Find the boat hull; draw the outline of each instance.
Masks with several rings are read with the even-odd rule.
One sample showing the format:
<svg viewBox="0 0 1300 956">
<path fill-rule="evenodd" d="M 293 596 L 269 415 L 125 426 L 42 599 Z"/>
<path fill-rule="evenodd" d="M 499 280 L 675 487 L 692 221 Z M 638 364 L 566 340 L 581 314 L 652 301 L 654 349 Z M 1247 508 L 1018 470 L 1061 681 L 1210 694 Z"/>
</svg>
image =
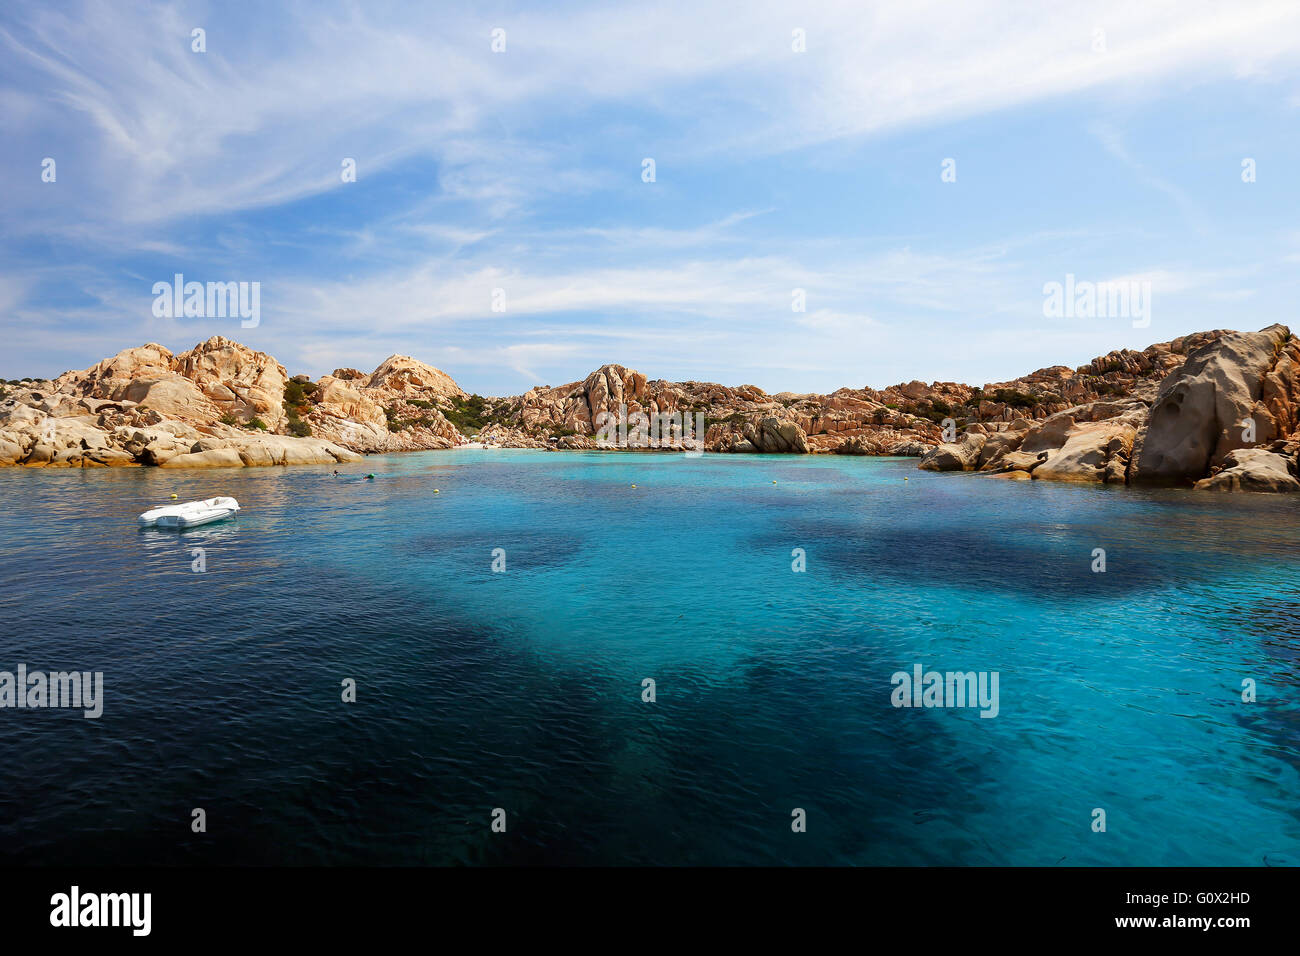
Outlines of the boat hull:
<svg viewBox="0 0 1300 956">
<path fill-rule="evenodd" d="M 238 509 L 228 508 L 221 508 L 184 515 L 166 515 L 158 519 L 155 526 L 161 528 L 190 528 L 217 522 L 234 516 Z"/>
<path fill-rule="evenodd" d="M 186 528 L 212 523 L 231 517 L 240 510 L 236 500 L 228 497 L 218 497 L 205 500 L 165 506 L 145 512 L 139 516 L 138 522 L 141 527 Z"/>
</svg>

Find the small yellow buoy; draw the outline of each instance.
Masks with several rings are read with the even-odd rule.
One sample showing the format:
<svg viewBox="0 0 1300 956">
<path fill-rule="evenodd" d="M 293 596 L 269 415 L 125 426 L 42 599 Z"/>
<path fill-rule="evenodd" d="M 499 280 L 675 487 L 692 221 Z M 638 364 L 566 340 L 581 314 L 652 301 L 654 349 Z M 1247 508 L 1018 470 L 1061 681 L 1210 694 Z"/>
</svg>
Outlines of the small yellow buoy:
<svg viewBox="0 0 1300 956">
<path fill-rule="evenodd" d="M 179 496 L 174 493 L 170 495 L 170 499 L 175 499 Z"/>
<path fill-rule="evenodd" d="M 434 488 L 433 493 L 437 494 L 441 492 L 440 491 L 439 489 L 435 489 Z"/>
<path fill-rule="evenodd" d="M 631 487 L 635 489 L 637 486 L 636 484 L 632 484 Z"/>
</svg>

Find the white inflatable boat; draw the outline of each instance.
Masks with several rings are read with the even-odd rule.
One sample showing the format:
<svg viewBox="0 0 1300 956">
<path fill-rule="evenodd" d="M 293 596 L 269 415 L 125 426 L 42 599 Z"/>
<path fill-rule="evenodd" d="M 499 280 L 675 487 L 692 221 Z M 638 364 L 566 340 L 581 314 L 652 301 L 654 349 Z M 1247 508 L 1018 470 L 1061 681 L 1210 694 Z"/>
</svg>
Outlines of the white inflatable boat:
<svg viewBox="0 0 1300 956">
<path fill-rule="evenodd" d="M 205 500 L 165 506 L 147 511 L 139 516 L 140 527 L 181 528 L 188 528 L 211 523 L 231 517 L 239 511 L 239 506 L 236 500 L 230 497 L 218 497 Z"/>
</svg>

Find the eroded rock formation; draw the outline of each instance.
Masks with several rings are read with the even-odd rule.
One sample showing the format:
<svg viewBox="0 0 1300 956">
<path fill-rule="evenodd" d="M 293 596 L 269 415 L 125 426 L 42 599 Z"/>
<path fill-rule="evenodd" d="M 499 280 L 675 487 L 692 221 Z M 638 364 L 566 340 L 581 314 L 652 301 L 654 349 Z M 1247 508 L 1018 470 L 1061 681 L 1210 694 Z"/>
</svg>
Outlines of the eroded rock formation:
<svg viewBox="0 0 1300 956">
<path fill-rule="evenodd" d="M 1009 478 L 1126 484 L 1169 484 L 1223 491 L 1300 491 L 1300 345 L 1282 325 L 1256 332 L 1205 331 L 1136 351 L 1119 349 L 1078 368 L 1051 366 L 1014 380 L 974 387 L 956 383 L 914 381 L 880 390 L 843 388 L 827 395 L 765 392 L 755 386 L 655 380 L 622 365 L 604 365 L 580 381 L 500 399 L 469 395 L 445 373 L 407 356 L 392 355 L 370 373 L 342 367 L 316 381 L 289 374 L 273 357 L 217 336 L 177 356 L 155 343 L 125 350 L 83 371 L 10 386 L 0 403 L 0 464 L 56 466 L 156 465 L 170 468 L 352 461 L 361 453 L 454 448 L 472 437 L 487 444 L 525 448 L 595 449 L 600 425 L 626 418 L 634 435 L 636 423 L 671 416 L 658 447 L 681 448 L 681 425 L 691 437 L 702 427 L 704 448 L 716 452 L 917 456 L 924 470 L 984 472 Z"/>
<path fill-rule="evenodd" d="M 982 452 L 976 465 L 971 466 L 971 446 L 976 443 L 987 449 L 989 439 L 971 433 L 979 426 L 969 424 L 959 441 L 939 445 L 923 457 L 919 467 L 932 470 L 977 470 L 1043 479 L 1128 484 L 1172 485 L 1222 491 L 1300 491 L 1297 457 L 1300 446 L 1300 420 L 1297 399 L 1300 394 L 1300 346 L 1285 326 L 1275 325 L 1255 333 L 1219 331 L 1201 333 L 1150 347 L 1142 353 L 1114 352 L 1069 376 L 1059 368 L 1044 370 L 1014 384 L 986 387 L 983 392 L 1007 393 L 1026 384 L 1051 387 L 1055 395 L 1089 398 L 1080 404 L 1054 411 L 1051 403 L 1034 405 L 1039 417 L 992 425 L 995 435 L 1007 435 L 997 453 Z M 1080 376 L 1093 376 L 1091 384 L 1079 390 Z M 1105 387 L 1098 388 L 1094 377 L 1100 372 Z"/>
<path fill-rule="evenodd" d="M 51 381 L 30 382 L 11 388 L 0 406 L 0 464 L 55 467 L 150 465 L 169 467 L 202 467 L 344 462 L 361 458 L 354 451 L 322 438 L 283 434 L 290 422 L 284 399 L 288 378 L 285 369 L 269 355 L 216 336 L 177 356 L 156 344 L 125 350 L 83 371 L 68 372 Z"/>
</svg>

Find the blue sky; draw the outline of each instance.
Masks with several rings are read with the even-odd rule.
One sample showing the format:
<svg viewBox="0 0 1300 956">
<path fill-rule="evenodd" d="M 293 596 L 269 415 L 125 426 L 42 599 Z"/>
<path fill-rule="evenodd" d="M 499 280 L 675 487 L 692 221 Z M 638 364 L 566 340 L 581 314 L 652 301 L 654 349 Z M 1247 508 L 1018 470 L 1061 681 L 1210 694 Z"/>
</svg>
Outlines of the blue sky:
<svg viewBox="0 0 1300 956">
<path fill-rule="evenodd" d="M 1300 5 L 1289 2 L 720 4 L 696 2 L 647 4 L 130 4 L 6 5 L 0 17 L 0 244 L 0 378 L 54 374 L 151 340 L 179 350 L 219 333 L 272 353 L 294 373 L 374 366 L 394 351 L 440 366 L 471 391 L 499 395 L 579 379 L 604 362 L 623 362 L 652 376 L 811 392 L 920 379 L 985 383 L 1203 329 L 1298 324 L 1300 249 Z M 188 280 L 261 282 L 261 325 L 243 330 L 236 319 L 154 317 L 152 286 L 180 271 Z M 1151 282 L 1151 326 L 1136 329 L 1128 318 L 1044 318 L 1043 286 L 1070 273 L 1082 280 Z M 357 182 L 341 182 L 342 159 L 356 159 Z M 56 159 L 56 182 L 41 182 L 43 158 Z M 206 53 L 190 49 L 193 28 L 206 30 Z M 806 312 L 791 311 L 794 288 L 806 289 Z M 642 182 L 643 158 L 656 160 L 656 182 Z M 1257 181 L 1242 182 L 1242 159 L 1255 160 Z M 940 180 L 945 158 L 956 161 L 956 182 Z M 505 313 L 491 311 L 495 288 L 505 290 Z M 505 52 L 491 51 L 495 28 L 505 29 Z M 792 50 L 793 30 L 804 30 L 806 51 Z"/>
</svg>

